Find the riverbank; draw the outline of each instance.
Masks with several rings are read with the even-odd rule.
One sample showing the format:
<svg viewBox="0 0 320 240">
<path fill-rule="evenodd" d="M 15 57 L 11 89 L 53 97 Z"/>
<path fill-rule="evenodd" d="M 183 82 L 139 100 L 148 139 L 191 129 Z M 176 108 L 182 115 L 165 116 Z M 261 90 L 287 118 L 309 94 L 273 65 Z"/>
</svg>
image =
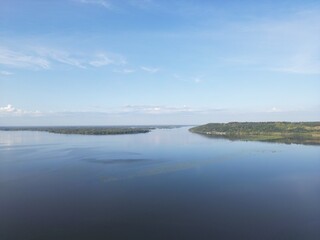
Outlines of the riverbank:
<svg viewBox="0 0 320 240">
<path fill-rule="evenodd" d="M 292 143 L 301 144 L 307 144 L 320 145 L 320 122 L 232 122 L 228 123 L 210 123 L 189 129 L 190 132 L 201 134 L 210 137 L 215 137 L 226 138 L 232 140 L 259 141 L 270 142 Z"/>
</svg>

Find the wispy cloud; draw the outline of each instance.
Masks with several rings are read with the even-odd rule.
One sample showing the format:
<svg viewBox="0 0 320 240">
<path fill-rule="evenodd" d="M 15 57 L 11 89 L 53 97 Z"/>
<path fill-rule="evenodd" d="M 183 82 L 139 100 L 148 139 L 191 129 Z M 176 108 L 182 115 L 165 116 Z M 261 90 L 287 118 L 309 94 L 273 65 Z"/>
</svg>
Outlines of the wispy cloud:
<svg viewBox="0 0 320 240">
<path fill-rule="evenodd" d="M 190 107 L 186 105 L 182 106 L 175 106 L 155 105 L 126 105 L 121 109 L 121 113 L 130 113 L 151 114 L 168 114 L 189 113 L 207 113 L 226 110 L 225 109 L 217 108 L 196 108 Z"/>
<path fill-rule="evenodd" d="M 111 1 L 101 0 L 74 0 L 74 1 L 85 4 L 91 4 L 101 6 L 107 9 L 113 8 L 112 7 L 112 6 L 110 2 Z"/>
<path fill-rule="evenodd" d="M 182 76 L 178 74 L 174 74 L 172 75 L 175 80 L 187 83 L 193 83 L 198 84 L 204 82 L 203 75 L 199 75 L 194 77 L 190 76 L 192 77 L 182 77 Z"/>
<path fill-rule="evenodd" d="M 84 63 L 85 65 L 85 61 L 80 58 L 78 58 L 71 56 L 71 54 L 65 51 L 47 48 L 35 48 L 35 52 L 40 56 L 46 58 L 47 58 L 48 61 L 54 61 L 59 63 L 66 64 L 72 66 L 81 68 L 85 68 Z"/>
<path fill-rule="evenodd" d="M 281 66 L 273 68 L 270 70 L 281 72 L 291 73 L 304 74 L 320 74 L 320 57 L 316 56 L 314 52 L 310 52 L 306 51 L 307 52 L 302 52 L 288 58 L 287 62 Z M 320 50 L 319 53 L 320 55 Z"/>
<path fill-rule="evenodd" d="M 9 76 L 14 74 L 11 72 L 5 71 L 1 70 L 3 71 L 0 71 L 0 75 Z"/>
<path fill-rule="evenodd" d="M 121 0 L 123 1 L 115 0 L 72 0 L 74 1 L 83 4 L 87 4 L 99 6 L 108 9 L 108 10 L 123 9 L 130 7 L 133 7 L 139 9 L 144 9 L 142 10 L 153 8 L 159 5 L 158 4 L 157 2 L 153 0 Z"/>
<path fill-rule="evenodd" d="M 149 73 L 157 73 L 160 69 L 159 68 L 155 68 L 149 67 L 141 66 L 141 70 L 145 71 Z"/>
<path fill-rule="evenodd" d="M 125 65 L 126 61 L 124 57 L 120 55 L 114 54 L 99 53 L 97 54 L 88 54 L 74 53 L 58 49 L 49 48 L 45 47 L 28 47 L 18 52 L 7 48 L 0 48 L 0 65 L 17 68 L 38 69 L 50 69 L 57 65 L 61 64 L 83 69 L 91 67 L 101 67 L 109 65 Z M 5 75 L 10 75 L 10 73 L 5 71 L 1 71 L 0 74 Z"/>
<path fill-rule="evenodd" d="M 272 107 L 271 109 L 266 111 L 267 112 L 273 113 L 280 112 L 284 111 L 276 107 Z"/>
<path fill-rule="evenodd" d="M 89 62 L 89 64 L 95 67 L 99 67 L 109 65 L 113 63 L 115 63 L 110 58 L 103 54 L 99 54 L 97 57 L 97 59 Z"/>
<path fill-rule="evenodd" d="M 98 53 L 97 55 L 96 53 L 95 59 L 90 61 L 89 64 L 95 67 L 100 67 L 113 64 L 116 65 L 122 65 L 126 64 L 126 60 L 121 56 L 113 54 Z"/>
<path fill-rule="evenodd" d="M 124 68 L 126 69 L 122 69 L 118 70 L 120 69 L 115 69 L 113 72 L 117 73 L 128 74 L 136 72 L 135 71 L 135 69 L 134 69 Z"/>
<path fill-rule="evenodd" d="M 33 54 L 19 52 L 10 50 L 6 48 L 0 48 L 0 64 L 11 67 L 25 68 L 42 69 L 49 69 L 50 67 L 50 62 L 45 58 L 40 56 L 36 56 Z"/>
<path fill-rule="evenodd" d="M 154 114 L 175 113 L 188 112 L 192 111 L 192 109 L 186 106 L 178 107 L 173 107 L 157 105 L 127 105 L 123 107 L 122 110 L 125 113 L 135 113 Z"/>
</svg>

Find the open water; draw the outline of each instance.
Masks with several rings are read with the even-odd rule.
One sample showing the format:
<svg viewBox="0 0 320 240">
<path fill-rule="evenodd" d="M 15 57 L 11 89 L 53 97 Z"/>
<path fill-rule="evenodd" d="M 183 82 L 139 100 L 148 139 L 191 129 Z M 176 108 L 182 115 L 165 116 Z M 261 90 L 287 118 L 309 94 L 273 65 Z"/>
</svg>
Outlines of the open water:
<svg viewBox="0 0 320 240">
<path fill-rule="evenodd" d="M 0 131 L 0 240 L 65 240 L 136 239 L 257 239 L 262 240 L 289 239 L 320 240 L 320 146 L 237 141 L 208 138 L 188 132 L 187 127 L 172 129 L 158 129 L 146 134 L 103 136 L 67 135 L 27 131 Z"/>
</svg>

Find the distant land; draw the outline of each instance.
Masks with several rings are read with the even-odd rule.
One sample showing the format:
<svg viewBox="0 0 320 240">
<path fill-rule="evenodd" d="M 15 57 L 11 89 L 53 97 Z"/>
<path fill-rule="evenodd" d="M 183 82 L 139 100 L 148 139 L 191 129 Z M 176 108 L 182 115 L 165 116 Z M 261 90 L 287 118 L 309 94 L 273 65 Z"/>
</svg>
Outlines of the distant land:
<svg viewBox="0 0 320 240">
<path fill-rule="evenodd" d="M 305 144 L 320 145 L 320 122 L 232 122 L 228 123 L 210 123 L 203 125 L 194 127 L 188 130 L 191 132 L 206 135 L 204 136 L 219 138 L 217 137 L 226 138 L 232 140 L 258 141 L 273 142 L 286 143 Z"/>
<path fill-rule="evenodd" d="M 42 131 L 51 133 L 64 134 L 92 135 L 109 135 L 130 134 L 147 133 L 155 129 L 167 129 L 181 127 L 177 125 L 163 125 L 159 126 L 64 126 L 60 127 L 56 126 L 46 127 L 8 127 L 0 127 L 0 130 L 5 131 Z"/>
</svg>

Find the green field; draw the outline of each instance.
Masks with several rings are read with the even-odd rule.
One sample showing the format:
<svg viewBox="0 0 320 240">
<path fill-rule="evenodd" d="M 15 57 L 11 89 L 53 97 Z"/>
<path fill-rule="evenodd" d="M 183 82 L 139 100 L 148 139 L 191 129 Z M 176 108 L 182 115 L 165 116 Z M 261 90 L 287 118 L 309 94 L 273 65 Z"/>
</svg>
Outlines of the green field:
<svg viewBox="0 0 320 240">
<path fill-rule="evenodd" d="M 232 122 L 228 123 L 211 123 L 191 128 L 189 131 L 195 133 L 202 134 L 209 137 L 220 137 L 235 140 L 257 141 L 276 142 L 286 143 L 307 144 L 311 144 L 320 145 L 320 122 Z"/>
</svg>

